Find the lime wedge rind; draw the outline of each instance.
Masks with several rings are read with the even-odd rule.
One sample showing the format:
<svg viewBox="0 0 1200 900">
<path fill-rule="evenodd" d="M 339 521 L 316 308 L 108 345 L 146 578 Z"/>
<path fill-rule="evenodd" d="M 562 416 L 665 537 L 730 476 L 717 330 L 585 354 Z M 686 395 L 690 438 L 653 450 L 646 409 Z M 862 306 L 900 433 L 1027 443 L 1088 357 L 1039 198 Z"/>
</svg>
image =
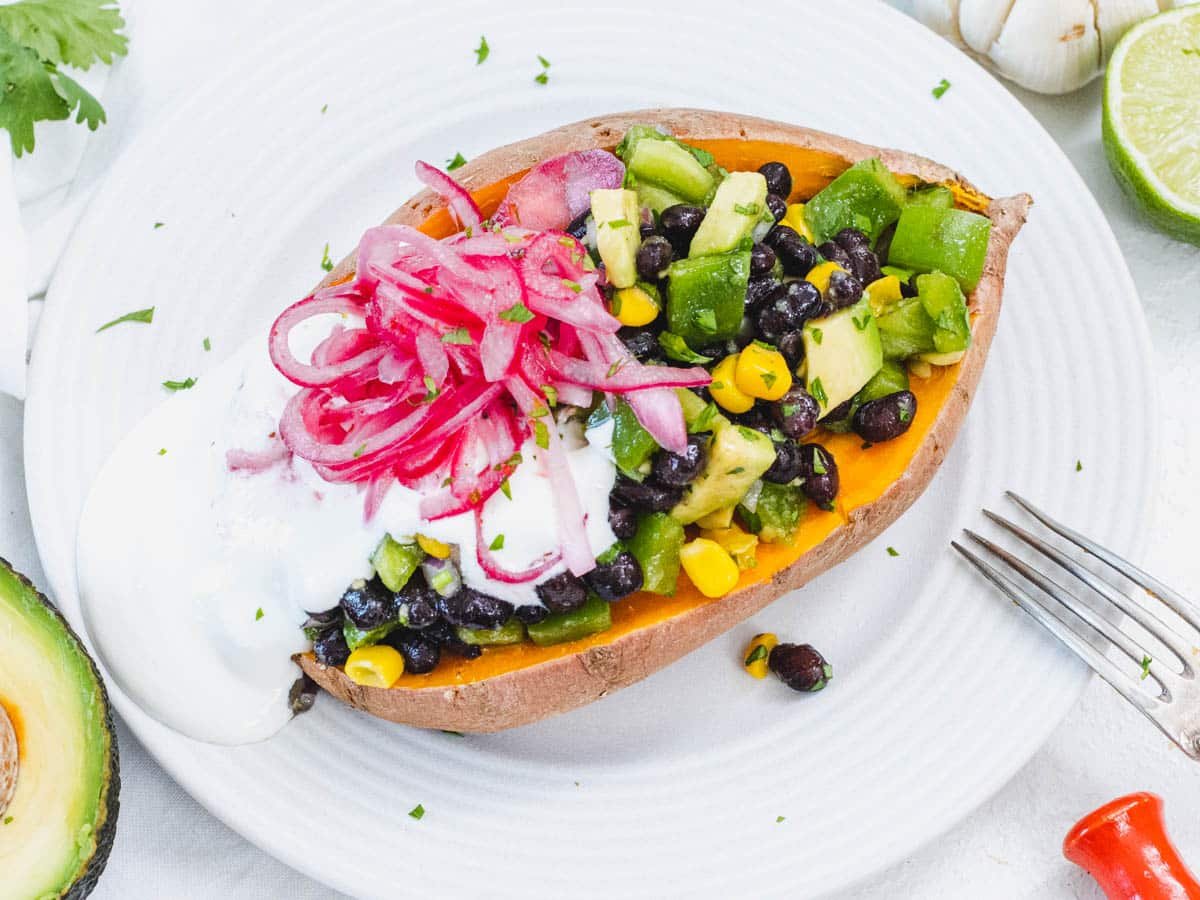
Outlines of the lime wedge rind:
<svg viewBox="0 0 1200 900">
<path fill-rule="evenodd" d="M 1191 198 L 1200 197 L 1194 157 L 1172 159 L 1172 154 L 1200 155 L 1200 51 L 1200 28 L 1200 5 L 1189 5 L 1152 17 L 1129 30 L 1116 47 L 1106 73 L 1103 104 L 1103 143 L 1111 170 L 1128 196 L 1157 227 L 1174 237 L 1200 245 L 1200 203 Z M 1145 114 L 1157 104 L 1162 114 L 1156 117 Z M 1133 77 L 1125 78 L 1127 67 Z M 1147 78 L 1147 66 L 1153 70 Z"/>
</svg>

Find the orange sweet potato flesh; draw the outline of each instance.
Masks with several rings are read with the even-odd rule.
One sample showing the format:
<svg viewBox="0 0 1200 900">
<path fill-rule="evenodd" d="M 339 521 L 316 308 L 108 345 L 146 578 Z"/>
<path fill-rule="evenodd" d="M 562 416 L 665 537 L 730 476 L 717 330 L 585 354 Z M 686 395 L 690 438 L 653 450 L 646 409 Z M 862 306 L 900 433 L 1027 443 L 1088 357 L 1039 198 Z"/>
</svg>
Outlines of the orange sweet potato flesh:
<svg viewBox="0 0 1200 900">
<path fill-rule="evenodd" d="M 797 537 L 791 544 L 759 544 L 757 568 L 743 572 L 736 590 L 716 601 L 704 597 L 682 576 L 674 597 L 640 593 L 614 604 L 612 629 L 583 639 L 546 648 L 527 643 L 485 649 L 477 660 L 445 659 L 430 675 L 403 675 L 389 690 L 355 685 L 337 668 L 320 665 L 310 653 L 296 658 L 304 671 L 338 699 L 379 717 L 416 726 L 487 733 L 521 725 L 586 704 L 661 669 L 846 558 L 892 523 L 921 493 L 946 455 L 969 406 L 997 324 L 1009 245 L 1023 224 L 1032 201 L 1026 194 L 994 201 L 952 171 L 929 160 L 782 123 L 732 114 L 688 109 L 654 109 L 593 118 L 487 153 L 456 172 L 487 216 L 500 202 L 509 184 L 536 162 L 570 150 L 614 147 L 632 123 L 662 124 L 683 140 L 710 151 L 725 169 L 752 170 L 771 159 L 786 163 L 793 175 L 793 202 L 808 199 L 854 162 L 877 155 L 902 181 L 940 183 L 952 188 L 958 206 L 990 216 L 993 224 L 983 278 L 970 297 L 973 343 L 958 366 L 936 368 L 929 379 L 912 378 L 911 389 L 917 398 L 917 413 L 909 431 L 895 440 L 865 449 L 855 434 L 821 434 L 818 438 L 838 460 L 841 488 L 833 512 L 808 506 Z M 450 233 L 453 225 L 439 198 L 423 191 L 387 220 L 412 224 L 437 237 Z M 353 256 L 343 261 L 326 280 L 342 280 L 352 273 Z"/>
</svg>

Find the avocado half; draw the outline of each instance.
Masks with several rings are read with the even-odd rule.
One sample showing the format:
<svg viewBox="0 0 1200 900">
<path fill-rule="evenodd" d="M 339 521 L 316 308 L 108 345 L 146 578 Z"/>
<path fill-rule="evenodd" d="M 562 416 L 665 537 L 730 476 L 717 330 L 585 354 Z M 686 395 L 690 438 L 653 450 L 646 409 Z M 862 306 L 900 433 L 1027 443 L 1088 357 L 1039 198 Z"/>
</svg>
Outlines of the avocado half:
<svg viewBox="0 0 1200 900">
<path fill-rule="evenodd" d="M 92 891 L 106 863 L 113 840 L 118 814 L 119 774 L 118 753 L 108 698 L 98 671 L 75 633 L 50 601 L 0 557 L 0 900 L 80 899 Z"/>
</svg>

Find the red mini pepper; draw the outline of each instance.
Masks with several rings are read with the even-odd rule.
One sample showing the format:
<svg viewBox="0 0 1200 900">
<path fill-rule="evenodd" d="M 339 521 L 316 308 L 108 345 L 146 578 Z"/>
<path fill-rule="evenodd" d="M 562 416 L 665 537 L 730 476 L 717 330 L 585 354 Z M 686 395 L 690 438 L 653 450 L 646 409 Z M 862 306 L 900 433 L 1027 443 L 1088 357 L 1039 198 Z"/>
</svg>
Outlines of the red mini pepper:
<svg viewBox="0 0 1200 900">
<path fill-rule="evenodd" d="M 1184 863 L 1167 835 L 1162 814 L 1162 799 L 1156 794 L 1140 792 L 1118 798 L 1093 811 L 1077 822 L 1064 839 L 1063 852 L 1066 858 L 1087 870 L 1099 883 L 1109 900 L 1200 900 L 1200 883 Z"/>
</svg>

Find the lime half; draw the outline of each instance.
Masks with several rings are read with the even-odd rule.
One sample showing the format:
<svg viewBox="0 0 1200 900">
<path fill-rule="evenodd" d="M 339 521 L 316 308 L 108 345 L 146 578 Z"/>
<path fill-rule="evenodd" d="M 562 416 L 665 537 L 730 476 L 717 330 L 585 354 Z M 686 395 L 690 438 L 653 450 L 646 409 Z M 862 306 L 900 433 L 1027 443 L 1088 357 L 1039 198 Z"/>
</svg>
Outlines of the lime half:
<svg viewBox="0 0 1200 900">
<path fill-rule="evenodd" d="M 1200 245 L 1200 5 L 1190 5 L 1155 16 L 1133 27 L 1117 45 L 1106 71 L 1103 116 L 1103 143 L 1112 171 L 1132 199 L 1158 227 L 1175 237 Z"/>
</svg>

